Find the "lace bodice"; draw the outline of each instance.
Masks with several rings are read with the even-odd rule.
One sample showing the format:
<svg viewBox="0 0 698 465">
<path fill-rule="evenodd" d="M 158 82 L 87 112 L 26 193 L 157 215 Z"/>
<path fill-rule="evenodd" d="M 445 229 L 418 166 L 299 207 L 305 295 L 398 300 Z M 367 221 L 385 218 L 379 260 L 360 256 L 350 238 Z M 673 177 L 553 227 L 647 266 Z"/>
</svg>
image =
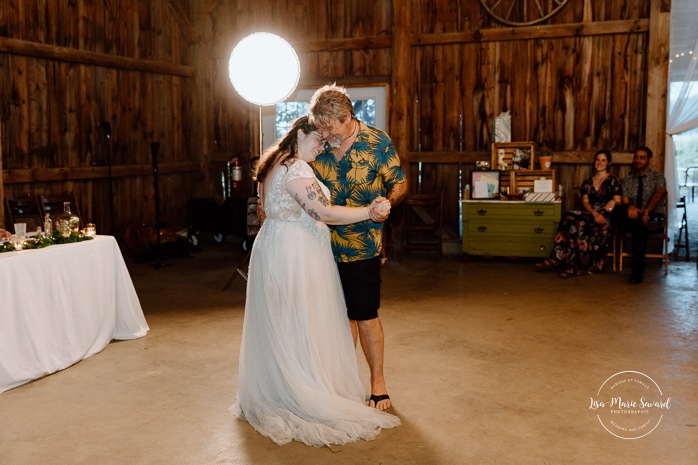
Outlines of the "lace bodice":
<svg viewBox="0 0 698 465">
<path fill-rule="evenodd" d="M 309 178 L 316 179 L 313 169 L 304 160 L 297 159 L 288 167 L 282 166 L 277 169 L 272 178 L 266 181 L 270 183 L 265 195 L 264 208 L 266 215 L 265 224 L 272 224 L 278 222 L 297 222 L 305 225 L 312 229 L 318 234 L 329 236 L 329 230 L 325 224 L 314 219 L 307 214 L 289 192 L 286 188 L 287 184 L 294 180 L 302 178 Z M 326 186 L 318 181 L 318 183 L 328 199 L 330 194 Z"/>
</svg>

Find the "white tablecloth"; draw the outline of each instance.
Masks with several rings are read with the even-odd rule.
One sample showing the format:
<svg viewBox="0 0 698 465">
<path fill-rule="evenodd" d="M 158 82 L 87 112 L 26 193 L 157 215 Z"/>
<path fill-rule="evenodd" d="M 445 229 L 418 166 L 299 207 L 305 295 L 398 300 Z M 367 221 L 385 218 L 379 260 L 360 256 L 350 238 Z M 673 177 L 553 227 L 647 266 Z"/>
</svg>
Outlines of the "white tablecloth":
<svg viewBox="0 0 698 465">
<path fill-rule="evenodd" d="M 94 239 L 78 243 L 51 246 L 47 248 L 0 254 L 0 393 L 17 386 L 65 368 L 100 351 L 113 339 L 133 339 L 145 336 L 149 329 L 131 279 L 116 241 L 112 236 L 98 236 Z"/>
</svg>

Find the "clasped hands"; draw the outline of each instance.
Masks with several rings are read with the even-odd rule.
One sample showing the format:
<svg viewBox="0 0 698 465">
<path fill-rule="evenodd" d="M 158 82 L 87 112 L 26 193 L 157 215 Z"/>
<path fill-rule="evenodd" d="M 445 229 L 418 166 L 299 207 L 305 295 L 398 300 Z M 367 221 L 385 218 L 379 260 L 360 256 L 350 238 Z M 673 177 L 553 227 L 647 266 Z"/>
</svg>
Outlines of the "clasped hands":
<svg viewBox="0 0 698 465">
<path fill-rule="evenodd" d="M 592 213 L 596 223 L 602 225 L 604 225 L 608 223 L 608 222 L 605 216 L 601 213 L 597 211 L 593 211 L 593 213 Z"/>
<path fill-rule="evenodd" d="M 604 225 L 609 223 L 606 217 L 602 212 L 594 210 L 592 213 L 597 224 Z M 616 204 L 615 200 L 611 200 L 605 204 L 602 211 L 607 212 L 607 214 L 611 214 Z"/>
<path fill-rule="evenodd" d="M 378 196 L 369 206 L 369 216 L 372 221 L 377 222 L 384 222 L 388 217 L 390 212 L 391 206 L 390 202 L 386 197 Z"/>
<path fill-rule="evenodd" d="M 649 220 L 649 215 L 650 211 L 648 209 L 644 211 L 633 205 L 628 206 L 628 218 L 635 220 L 639 220 L 645 223 Z"/>
</svg>

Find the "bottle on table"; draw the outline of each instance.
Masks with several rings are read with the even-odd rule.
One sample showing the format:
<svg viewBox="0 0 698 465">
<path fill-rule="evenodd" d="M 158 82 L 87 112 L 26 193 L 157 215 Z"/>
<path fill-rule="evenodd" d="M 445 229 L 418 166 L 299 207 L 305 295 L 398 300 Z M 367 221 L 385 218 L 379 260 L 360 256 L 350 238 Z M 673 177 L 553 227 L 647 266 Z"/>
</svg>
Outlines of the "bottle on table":
<svg viewBox="0 0 698 465">
<path fill-rule="evenodd" d="M 72 232 L 79 232 L 79 217 L 71 212 L 70 202 L 65 201 L 64 204 L 64 208 L 63 212 L 56 215 L 56 230 L 60 232 L 63 237 L 69 237 Z"/>
<path fill-rule="evenodd" d="M 53 230 L 52 224 L 53 222 L 48 213 L 45 214 L 44 225 L 44 233 L 47 237 L 51 237 Z"/>
</svg>

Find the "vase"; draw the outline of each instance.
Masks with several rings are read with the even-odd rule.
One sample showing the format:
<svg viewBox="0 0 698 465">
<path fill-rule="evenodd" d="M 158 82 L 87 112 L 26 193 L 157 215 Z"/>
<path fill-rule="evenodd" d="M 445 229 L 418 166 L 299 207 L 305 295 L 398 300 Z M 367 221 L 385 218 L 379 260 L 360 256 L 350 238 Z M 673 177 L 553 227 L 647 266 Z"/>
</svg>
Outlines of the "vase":
<svg viewBox="0 0 698 465">
<path fill-rule="evenodd" d="M 79 230 L 79 225 L 80 221 L 78 216 L 71 212 L 70 202 L 64 202 L 64 211 L 56 215 L 54 223 L 54 228 L 64 237 L 69 237 L 73 231 L 78 232 Z"/>
</svg>

